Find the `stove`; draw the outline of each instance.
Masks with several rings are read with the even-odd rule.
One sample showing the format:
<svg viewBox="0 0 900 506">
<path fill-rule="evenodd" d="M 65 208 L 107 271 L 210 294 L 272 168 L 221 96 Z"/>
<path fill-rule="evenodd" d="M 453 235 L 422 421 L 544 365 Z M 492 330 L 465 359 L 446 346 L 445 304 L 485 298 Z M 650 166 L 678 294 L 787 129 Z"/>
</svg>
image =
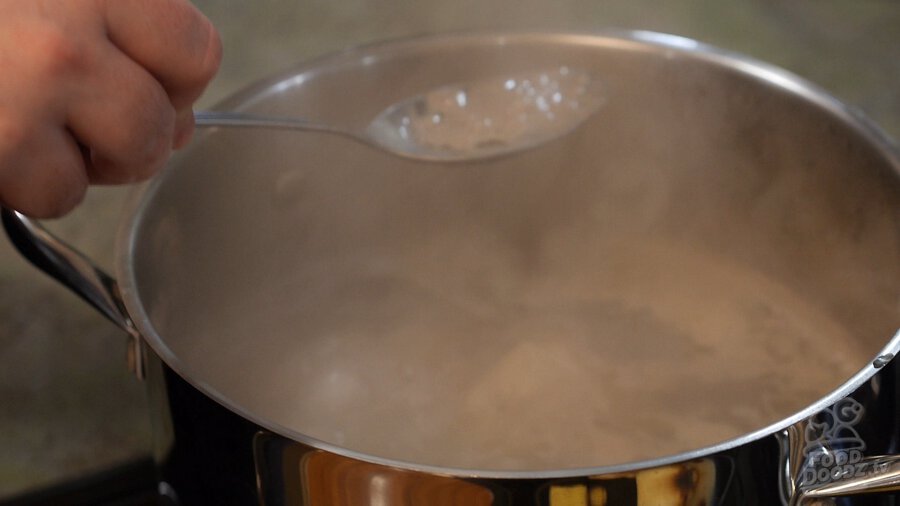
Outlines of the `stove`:
<svg viewBox="0 0 900 506">
<path fill-rule="evenodd" d="M 166 506 L 167 502 L 162 501 L 157 491 L 156 469 L 151 458 L 136 460 L 86 476 L 53 485 L 37 491 L 30 492 L 8 499 L 0 501 L 0 506 Z"/>
</svg>

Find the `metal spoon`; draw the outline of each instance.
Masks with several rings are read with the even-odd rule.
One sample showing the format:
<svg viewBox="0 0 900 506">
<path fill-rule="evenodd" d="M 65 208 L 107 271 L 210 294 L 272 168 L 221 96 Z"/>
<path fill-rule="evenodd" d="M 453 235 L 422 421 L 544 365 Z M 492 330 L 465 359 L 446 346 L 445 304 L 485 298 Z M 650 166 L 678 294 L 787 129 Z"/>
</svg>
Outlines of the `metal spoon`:
<svg viewBox="0 0 900 506">
<path fill-rule="evenodd" d="M 235 112 L 202 111 L 194 113 L 196 125 L 202 127 L 270 128 L 325 132 L 341 135 L 399 156 L 413 159 L 446 162 L 469 161 L 506 155 L 533 148 L 569 133 L 594 114 L 604 102 L 603 87 L 586 72 L 563 67 L 514 76 L 505 76 L 440 87 L 393 104 L 381 112 L 362 130 L 355 129 L 293 117 L 274 117 Z"/>
</svg>

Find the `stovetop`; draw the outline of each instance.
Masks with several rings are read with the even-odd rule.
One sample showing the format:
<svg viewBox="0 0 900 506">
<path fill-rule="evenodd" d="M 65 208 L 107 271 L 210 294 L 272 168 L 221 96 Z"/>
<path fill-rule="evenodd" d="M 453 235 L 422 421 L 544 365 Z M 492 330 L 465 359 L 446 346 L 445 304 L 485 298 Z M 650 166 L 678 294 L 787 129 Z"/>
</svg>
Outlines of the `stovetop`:
<svg viewBox="0 0 900 506">
<path fill-rule="evenodd" d="M 137 460 L 87 476 L 54 485 L 43 489 L 0 501 L 0 506 L 159 506 L 163 505 L 158 496 L 156 476 L 153 462 L 150 458 Z"/>
</svg>

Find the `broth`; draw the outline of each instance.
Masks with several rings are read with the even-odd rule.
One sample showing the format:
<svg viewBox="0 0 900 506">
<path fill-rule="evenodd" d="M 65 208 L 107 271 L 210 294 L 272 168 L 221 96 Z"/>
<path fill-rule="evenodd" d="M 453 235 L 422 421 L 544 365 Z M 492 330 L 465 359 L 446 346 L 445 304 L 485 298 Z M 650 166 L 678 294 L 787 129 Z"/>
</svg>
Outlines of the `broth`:
<svg viewBox="0 0 900 506">
<path fill-rule="evenodd" d="M 843 327 L 772 278 L 695 247 L 663 239 L 621 238 L 593 242 L 571 229 L 548 237 L 528 255 L 488 233 L 455 237 L 452 231 L 381 257 L 371 251 L 297 266 L 300 272 L 275 290 L 279 294 L 255 321 L 271 322 L 244 346 L 216 349 L 215 341 L 236 342 L 243 329 L 239 311 L 225 312 L 214 333 L 198 334 L 191 351 L 203 354 L 201 375 L 214 379 L 219 390 L 239 393 L 233 398 L 249 410 L 299 432 L 333 444 L 374 455 L 432 465 L 495 470 L 535 470 L 608 465 L 658 457 L 707 446 L 765 427 L 801 409 L 835 388 L 867 359 Z M 252 389 L 241 387 L 247 379 L 230 371 L 253 370 Z M 277 362 L 260 363 L 261 357 L 279 356 Z"/>
</svg>

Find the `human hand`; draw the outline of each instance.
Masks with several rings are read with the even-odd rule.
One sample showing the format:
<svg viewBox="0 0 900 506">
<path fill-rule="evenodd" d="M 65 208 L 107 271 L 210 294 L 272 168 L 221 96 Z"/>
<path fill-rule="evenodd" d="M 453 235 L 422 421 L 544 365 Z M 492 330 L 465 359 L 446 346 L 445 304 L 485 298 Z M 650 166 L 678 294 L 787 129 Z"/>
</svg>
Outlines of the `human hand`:
<svg viewBox="0 0 900 506">
<path fill-rule="evenodd" d="M 221 56 L 221 40 L 210 22 L 186 0 L 0 0 L 0 204 L 38 218 L 57 217 L 69 211 L 81 201 L 89 183 L 127 183 L 147 178 L 161 168 L 173 148 L 182 147 L 189 139 L 194 129 L 191 106 L 217 71 Z"/>
</svg>

